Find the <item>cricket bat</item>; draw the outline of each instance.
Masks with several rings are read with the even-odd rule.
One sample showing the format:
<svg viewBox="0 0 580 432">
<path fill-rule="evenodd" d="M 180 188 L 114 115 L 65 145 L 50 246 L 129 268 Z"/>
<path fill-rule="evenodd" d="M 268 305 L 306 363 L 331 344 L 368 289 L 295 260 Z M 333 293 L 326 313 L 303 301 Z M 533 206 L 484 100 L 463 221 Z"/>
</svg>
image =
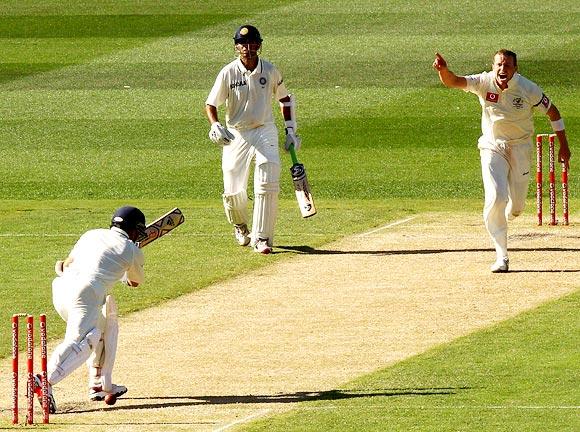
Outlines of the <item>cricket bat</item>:
<svg viewBox="0 0 580 432">
<path fill-rule="evenodd" d="M 145 231 L 145 235 L 141 236 L 137 241 L 139 248 L 143 248 L 143 247 L 168 233 L 184 222 L 185 218 L 182 212 L 179 208 L 174 208 L 153 222 L 147 225 Z"/>
<path fill-rule="evenodd" d="M 317 213 L 308 182 L 304 165 L 298 162 L 295 150 L 293 145 L 289 145 L 289 150 L 293 164 L 290 170 L 300 211 L 303 218 L 307 218 L 316 214 Z"/>
</svg>

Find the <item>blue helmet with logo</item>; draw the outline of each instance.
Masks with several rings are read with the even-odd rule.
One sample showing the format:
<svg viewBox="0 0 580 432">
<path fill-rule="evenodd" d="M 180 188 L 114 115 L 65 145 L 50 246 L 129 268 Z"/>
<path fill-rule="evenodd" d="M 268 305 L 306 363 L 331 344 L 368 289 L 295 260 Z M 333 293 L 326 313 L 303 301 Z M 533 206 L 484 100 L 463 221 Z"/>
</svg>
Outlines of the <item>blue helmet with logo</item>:
<svg viewBox="0 0 580 432">
<path fill-rule="evenodd" d="M 146 223 L 145 216 L 142 211 L 135 207 L 129 206 L 125 206 L 116 210 L 111 219 L 111 227 L 118 227 L 130 235 L 132 231 L 136 231 L 139 237 L 145 234 Z"/>
<path fill-rule="evenodd" d="M 263 42 L 260 33 L 257 28 L 251 25 L 241 25 L 237 30 L 234 35 L 233 39 L 235 44 L 259 43 Z"/>
</svg>

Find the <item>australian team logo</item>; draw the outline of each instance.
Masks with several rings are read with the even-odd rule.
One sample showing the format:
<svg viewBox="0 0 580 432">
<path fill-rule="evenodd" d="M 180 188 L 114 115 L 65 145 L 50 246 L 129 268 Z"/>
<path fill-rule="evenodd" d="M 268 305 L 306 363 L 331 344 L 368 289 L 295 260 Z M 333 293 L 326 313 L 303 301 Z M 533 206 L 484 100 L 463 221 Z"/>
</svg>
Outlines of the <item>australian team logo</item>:
<svg viewBox="0 0 580 432">
<path fill-rule="evenodd" d="M 522 109 L 524 106 L 523 99 L 520 97 L 515 97 L 512 103 L 514 108 L 518 109 Z"/>
<path fill-rule="evenodd" d="M 487 92 L 485 100 L 493 103 L 497 103 L 499 99 L 499 94 L 498 94 L 491 92 Z"/>
</svg>

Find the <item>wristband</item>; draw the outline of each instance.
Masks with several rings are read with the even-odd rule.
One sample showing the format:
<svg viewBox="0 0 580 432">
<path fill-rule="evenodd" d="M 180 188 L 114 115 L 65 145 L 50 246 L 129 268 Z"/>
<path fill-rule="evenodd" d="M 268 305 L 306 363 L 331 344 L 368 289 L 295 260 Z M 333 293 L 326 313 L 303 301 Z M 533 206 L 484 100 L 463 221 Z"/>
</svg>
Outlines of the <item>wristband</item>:
<svg viewBox="0 0 580 432">
<path fill-rule="evenodd" d="M 562 131 L 565 129 L 564 124 L 564 122 L 562 118 L 559 118 L 561 119 L 555 121 L 551 121 L 551 125 L 554 132 Z"/>
</svg>

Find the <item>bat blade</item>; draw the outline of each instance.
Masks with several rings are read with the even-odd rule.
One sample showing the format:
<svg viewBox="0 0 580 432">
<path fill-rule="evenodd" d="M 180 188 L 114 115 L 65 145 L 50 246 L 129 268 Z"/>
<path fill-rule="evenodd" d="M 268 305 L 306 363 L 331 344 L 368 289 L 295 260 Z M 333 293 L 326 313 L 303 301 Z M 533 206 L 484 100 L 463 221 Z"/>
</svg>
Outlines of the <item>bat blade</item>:
<svg viewBox="0 0 580 432">
<path fill-rule="evenodd" d="M 183 223 L 185 219 L 182 211 L 178 208 L 174 208 L 153 222 L 147 225 L 144 235 L 138 239 L 138 244 L 139 248 L 143 248 L 143 247 L 168 233 Z"/>
<path fill-rule="evenodd" d="M 316 214 L 317 212 L 312 196 L 305 169 L 303 164 L 298 163 L 294 163 L 290 169 L 296 195 L 300 211 L 303 218 L 307 218 Z"/>
</svg>

